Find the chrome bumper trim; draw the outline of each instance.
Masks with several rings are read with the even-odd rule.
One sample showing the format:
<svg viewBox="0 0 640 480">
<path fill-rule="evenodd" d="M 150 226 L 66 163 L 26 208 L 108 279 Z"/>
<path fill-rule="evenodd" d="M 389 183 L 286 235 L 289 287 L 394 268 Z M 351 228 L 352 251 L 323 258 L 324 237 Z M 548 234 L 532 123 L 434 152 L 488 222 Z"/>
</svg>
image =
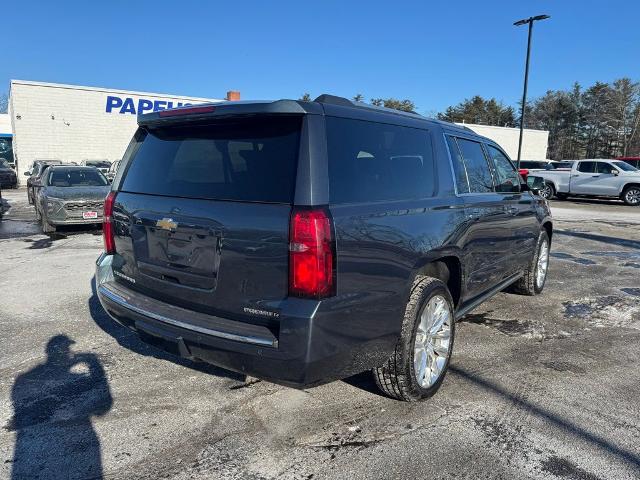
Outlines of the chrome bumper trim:
<svg viewBox="0 0 640 480">
<path fill-rule="evenodd" d="M 145 310 L 130 304 L 127 300 L 102 285 L 98 287 L 98 292 L 106 297 L 110 300 L 127 309 L 139 314 L 153 319 L 173 326 L 190 330 L 199 333 L 229 340 L 257 345 L 273 347 L 277 347 L 277 341 L 256 337 L 223 332 L 193 325 Z"/>
</svg>

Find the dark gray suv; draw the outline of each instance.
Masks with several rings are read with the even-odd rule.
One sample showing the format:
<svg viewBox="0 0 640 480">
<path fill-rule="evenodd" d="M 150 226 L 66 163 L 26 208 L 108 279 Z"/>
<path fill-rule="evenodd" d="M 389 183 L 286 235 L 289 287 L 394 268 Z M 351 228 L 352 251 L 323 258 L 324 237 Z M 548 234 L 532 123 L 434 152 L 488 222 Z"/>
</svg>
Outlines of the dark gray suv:
<svg viewBox="0 0 640 480">
<path fill-rule="evenodd" d="M 465 128 L 407 113 L 357 103 L 325 94 L 314 101 L 233 102 L 185 107 L 138 116 L 139 128 L 126 153 L 104 205 L 104 252 L 97 261 L 97 293 L 104 308 L 116 321 L 139 332 L 142 338 L 191 359 L 202 360 L 239 372 L 293 386 L 316 385 L 371 369 L 380 388 L 395 399 L 416 400 L 432 395 L 442 383 L 452 351 L 456 320 L 505 287 L 530 296 L 542 292 L 548 267 L 552 225 L 548 204 L 523 182 L 501 147 Z M 534 176 L 528 180 L 536 188 L 543 186 Z"/>
</svg>

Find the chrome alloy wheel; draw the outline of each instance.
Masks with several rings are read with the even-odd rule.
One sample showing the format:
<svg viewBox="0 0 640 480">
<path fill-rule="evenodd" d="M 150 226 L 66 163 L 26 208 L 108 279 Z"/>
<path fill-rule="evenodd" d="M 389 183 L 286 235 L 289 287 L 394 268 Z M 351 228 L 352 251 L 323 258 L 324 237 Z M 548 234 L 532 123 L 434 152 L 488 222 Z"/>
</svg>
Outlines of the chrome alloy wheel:
<svg viewBox="0 0 640 480">
<path fill-rule="evenodd" d="M 552 186 L 548 183 L 545 183 L 545 184 L 544 188 L 540 190 L 539 195 L 544 198 L 548 200 L 552 198 L 553 194 L 553 190 Z"/>
<path fill-rule="evenodd" d="M 549 260 L 549 245 L 548 240 L 544 239 L 540 246 L 536 268 L 535 277 L 536 286 L 538 289 L 542 289 L 546 278 L 548 268 Z"/>
<path fill-rule="evenodd" d="M 629 205 L 636 205 L 640 204 L 640 188 L 638 187 L 632 187 L 627 190 L 627 191 L 625 195 L 625 199 Z"/>
<path fill-rule="evenodd" d="M 440 295 L 435 295 L 428 302 L 421 312 L 419 325 L 416 334 L 414 348 L 414 370 L 417 382 L 423 388 L 428 388 L 435 384 L 441 376 L 445 367 L 451 346 L 451 325 L 453 321 L 453 315 L 448 302 Z"/>
</svg>

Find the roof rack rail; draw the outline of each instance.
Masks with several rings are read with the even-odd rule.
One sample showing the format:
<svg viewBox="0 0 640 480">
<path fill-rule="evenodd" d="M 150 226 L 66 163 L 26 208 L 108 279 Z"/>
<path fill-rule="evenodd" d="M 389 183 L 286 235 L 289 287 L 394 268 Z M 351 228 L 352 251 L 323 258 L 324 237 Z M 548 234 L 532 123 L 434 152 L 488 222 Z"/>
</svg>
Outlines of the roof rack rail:
<svg viewBox="0 0 640 480">
<path fill-rule="evenodd" d="M 383 111 L 394 114 L 403 115 L 413 115 L 421 117 L 423 116 L 414 111 L 404 111 L 386 107 L 373 105 L 363 102 L 353 101 L 343 97 L 327 94 L 323 94 L 314 99 L 314 102 L 361 108 L 365 109 Z"/>
</svg>

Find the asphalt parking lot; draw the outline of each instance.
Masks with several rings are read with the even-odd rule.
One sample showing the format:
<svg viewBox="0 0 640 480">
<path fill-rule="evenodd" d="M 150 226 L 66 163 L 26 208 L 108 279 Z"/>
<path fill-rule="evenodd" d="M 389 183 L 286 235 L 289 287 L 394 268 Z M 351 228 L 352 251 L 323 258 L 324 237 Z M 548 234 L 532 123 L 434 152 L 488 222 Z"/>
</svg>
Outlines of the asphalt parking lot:
<svg viewBox="0 0 640 480">
<path fill-rule="evenodd" d="M 406 404 L 379 396 L 371 379 L 364 375 L 302 391 L 251 380 L 235 373 L 178 359 L 140 342 L 134 334 L 112 322 L 99 306 L 93 282 L 94 262 L 103 247 L 99 230 L 67 230 L 51 237 L 41 234 L 24 190 L 2 191 L 9 208 L 0 224 L 0 478 L 212 478 L 216 479 L 321 478 L 519 478 L 599 479 L 640 478 L 640 209 L 603 201 L 554 202 L 555 229 L 549 278 L 543 295 L 533 298 L 501 293 L 466 317 L 458 326 L 451 369 L 440 392 L 427 402 Z"/>
</svg>

